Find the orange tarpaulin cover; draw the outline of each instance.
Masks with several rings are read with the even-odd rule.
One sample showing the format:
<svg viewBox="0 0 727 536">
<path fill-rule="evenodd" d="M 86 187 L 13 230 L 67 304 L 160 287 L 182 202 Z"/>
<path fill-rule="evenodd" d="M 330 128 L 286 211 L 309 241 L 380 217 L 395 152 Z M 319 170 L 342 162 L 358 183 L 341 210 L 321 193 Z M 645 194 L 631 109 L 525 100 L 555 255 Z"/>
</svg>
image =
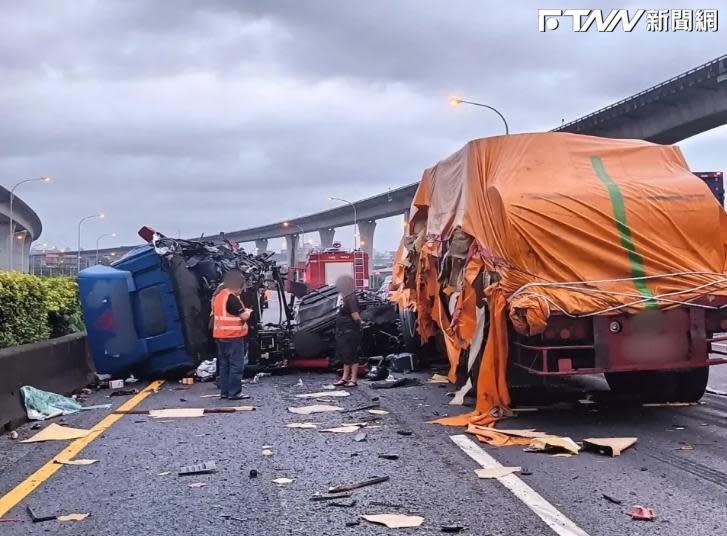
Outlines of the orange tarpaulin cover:
<svg viewBox="0 0 727 536">
<path fill-rule="evenodd" d="M 707 293 L 726 294 L 727 216 L 705 184 L 692 175 L 679 148 L 635 140 L 608 139 L 565 133 L 543 133 L 504 136 L 475 140 L 425 172 L 413 202 L 408 233 L 425 226 L 426 241 L 415 265 L 417 286 L 398 298 L 417 309 L 423 338 L 431 335 L 433 321 L 443 330 L 452 369 L 449 376 L 453 382 L 460 352 L 468 348 L 474 324 L 472 282 L 479 270 L 498 275 L 485 290 L 490 313 L 488 336 L 477 380 L 477 412 L 481 414 L 509 406 L 506 378 L 508 317 L 517 331 L 528 336 L 543 332 L 551 312 L 575 315 L 636 312 L 646 307 L 669 307 Z M 455 289 L 437 277 L 443 243 L 460 230 L 472 238 L 463 288 Z M 399 252 L 394 283 L 401 283 L 406 252 Z"/>
</svg>

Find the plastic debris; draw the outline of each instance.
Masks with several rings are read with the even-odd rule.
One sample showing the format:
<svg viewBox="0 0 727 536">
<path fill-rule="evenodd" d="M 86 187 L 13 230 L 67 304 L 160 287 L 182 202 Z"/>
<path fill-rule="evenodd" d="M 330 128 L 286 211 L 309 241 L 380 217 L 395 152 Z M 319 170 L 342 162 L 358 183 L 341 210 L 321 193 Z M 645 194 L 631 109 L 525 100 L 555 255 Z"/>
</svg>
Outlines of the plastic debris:
<svg viewBox="0 0 727 536">
<path fill-rule="evenodd" d="M 420 516 L 415 516 L 400 514 L 364 514 L 359 517 L 365 520 L 377 524 L 384 525 L 389 528 L 405 528 L 418 527 L 422 525 L 424 518 Z"/>
<path fill-rule="evenodd" d="M 632 511 L 627 513 L 633 520 L 640 520 L 651 521 L 655 519 L 655 514 L 653 509 L 648 508 L 638 505 L 634 505 Z"/>
<path fill-rule="evenodd" d="M 273 456 L 273 452 L 271 448 L 267 448 L 263 447 L 261 451 L 261 455 L 266 457 Z"/>
<path fill-rule="evenodd" d="M 29 420 L 43 420 L 62 415 L 66 415 L 76 413 L 82 409 L 82 405 L 70 398 L 54 393 L 40 390 L 30 386 L 22 386 L 20 390 L 25 407 L 27 416 Z"/>
<path fill-rule="evenodd" d="M 377 409 L 370 409 L 369 408 L 368 413 L 376 415 L 385 415 L 389 414 L 389 412 L 385 410 Z"/>
<path fill-rule="evenodd" d="M 426 382 L 429 383 L 433 383 L 446 384 L 450 383 L 448 377 L 444 375 L 438 374 L 433 374 L 432 378 L 431 378 Z"/>
<path fill-rule="evenodd" d="M 13 430 L 9 432 L 9 435 L 10 439 L 15 440 L 17 440 L 19 436 L 17 431 Z"/>
<path fill-rule="evenodd" d="M 53 423 L 52 423 L 44 429 L 27 439 L 21 441 L 21 443 L 28 443 L 48 441 L 59 440 L 70 440 L 85 437 L 91 432 L 89 430 L 67 427 Z"/>
<path fill-rule="evenodd" d="M 291 423 L 284 425 L 288 428 L 299 429 L 313 429 L 317 428 L 317 424 L 310 422 L 303 422 L 301 423 Z"/>
<path fill-rule="evenodd" d="M 533 438 L 530 443 L 528 451 L 539 452 L 558 450 L 564 450 L 573 454 L 578 454 L 580 448 L 570 437 L 548 436 L 542 436 L 544 437 Z"/>
<path fill-rule="evenodd" d="M 360 427 L 355 425 L 347 425 L 343 426 L 319 430 L 324 433 L 350 433 L 357 432 Z"/>
<path fill-rule="evenodd" d="M 157 474 L 157 476 L 166 476 L 172 473 L 169 471 L 165 471 Z"/>
<path fill-rule="evenodd" d="M 99 462 L 95 459 L 67 459 L 63 460 L 57 459 L 53 461 L 58 464 L 67 465 L 89 465 Z"/>
<path fill-rule="evenodd" d="M 125 381 L 126 384 L 131 384 L 135 383 L 139 381 L 132 373 Z"/>
<path fill-rule="evenodd" d="M 311 398 L 334 397 L 347 397 L 351 394 L 347 391 L 339 390 L 334 391 L 327 391 L 302 394 L 295 395 L 296 398 Z"/>
<path fill-rule="evenodd" d="M 588 438 L 583 440 L 583 450 L 597 451 L 601 454 L 609 455 L 613 457 L 620 455 L 622 451 L 632 446 L 637 442 L 638 438 L 634 437 L 617 437 L 613 438 Z"/>
<path fill-rule="evenodd" d="M 58 516 L 57 515 L 56 519 L 61 522 L 77 521 L 81 521 L 89 517 L 91 513 L 74 513 L 70 514 Z"/>
<path fill-rule="evenodd" d="M 303 382 L 302 378 L 299 378 L 299 379 L 295 386 L 300 388 L 304 388 L 305 386 L 304 382 Z"/>
<path fill-rule="evenodd" d="M 501 478 L 508 475 L 521 471 L 521 467 L 512 467 L 498 466 L 500 467 L 484 468 L 476 469 L 475 472 L 479 479 L 490 479 Z"/>
<path fill-rule="evenodd" d="M 216 463 L 213 461 L 207 461 L 202 463 L 186 466 L 181 467 L 178 472 L 178 476 L 192 475 L 201 474 L 212 473 L 216 471 Z"/>
<path fill-rule="evenodd" d="M 362 442 L 366 440 L 367 434 L 364 432 L 359 432 L 354 436 L 353 440 L 357 442 Z"/>
<path fill-rule="evenodd" d="M 260 379 L 271 376 L 271 373 L 259 372 L 253 377 L 252 383 L 255 384 L 259 383 Z"/>
<path fill-rule="evenodd" d="M 206 483 L 198 482 L 194 483 L 192 483 L 188 484 L 188 487 L 193 488 L 201 488 L 206 486 Z"/>
<path fill-rule="evenodd" d="M 331 384 L 326 384 L 321 387 L 321 389 L 331 391 L 336 389 L 336 386 L 335 386 Z"/>
<path fill-rule="evenodd" d="M 284 477 L 280 477 L 280 478 L 273 479 L 272 482 L 278 485 L 284 485 L 292 483 L 293 481 L 292 479 Z"/>
<path fill-rule="evenodd" d="M 213 358 L 215 359 L 202 361 L 195 371 L 195 374 L 198 379 L 203 382 L 208 381 L 212 381 L 216 375 L 217 363 L 217 359 Z"/>
<path fill-rule="evenodd" d="M 304 415 L 309 415 L 309 414 L 325 412 L 338 411 L 342 411 L 345 409 L 338 406 L 326 405 L 309 405 L 311 406 L 295 407 L 288 407 L 288 410 L 292 413 Z"/>
</svg>

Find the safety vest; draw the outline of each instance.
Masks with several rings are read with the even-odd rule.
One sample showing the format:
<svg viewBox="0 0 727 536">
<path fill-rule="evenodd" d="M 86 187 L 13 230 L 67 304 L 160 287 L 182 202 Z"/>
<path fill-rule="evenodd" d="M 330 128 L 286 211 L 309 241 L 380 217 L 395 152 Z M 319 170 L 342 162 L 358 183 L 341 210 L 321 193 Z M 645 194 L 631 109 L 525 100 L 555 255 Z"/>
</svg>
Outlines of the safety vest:
<svg viewBox="0 0 727 536">
<path fill-rule="evenodd" d="M 222 289 L 214 298 L 212 303 L 213 321 L 213 338 L 218 339 L 240 338 L 248 335 L 248 325 L 238 316 L 229 314 L 227 310 L 227 300 L 232 293 L 227 289 Z"/>
</svg>

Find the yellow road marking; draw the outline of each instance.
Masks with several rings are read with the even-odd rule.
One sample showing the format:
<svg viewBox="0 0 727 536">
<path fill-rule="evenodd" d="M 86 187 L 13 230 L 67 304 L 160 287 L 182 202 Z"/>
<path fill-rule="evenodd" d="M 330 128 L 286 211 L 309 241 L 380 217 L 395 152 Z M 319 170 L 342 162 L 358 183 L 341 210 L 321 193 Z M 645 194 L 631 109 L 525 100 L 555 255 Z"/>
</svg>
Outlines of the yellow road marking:
<svg viewBox="0 0 727 536">
<path fill-rule="evenodd" d="M 78 454 L 101 434 L 125 415 L 112 413 L 108 415 L 93 427 L 88 436 L 74 440 L 64 449 L 4 496 L 0 498 L 0 517 L 2 517 L 58 471 L 64 464 L 55 463 L 55 459 L 70 459 Z M 127 411 L 132 409 L 154 392 L 163 384 L 163 380 L 158 380 L 153 382 L 146 388 L 120 406 L 116 411 Z"/>
</svg>

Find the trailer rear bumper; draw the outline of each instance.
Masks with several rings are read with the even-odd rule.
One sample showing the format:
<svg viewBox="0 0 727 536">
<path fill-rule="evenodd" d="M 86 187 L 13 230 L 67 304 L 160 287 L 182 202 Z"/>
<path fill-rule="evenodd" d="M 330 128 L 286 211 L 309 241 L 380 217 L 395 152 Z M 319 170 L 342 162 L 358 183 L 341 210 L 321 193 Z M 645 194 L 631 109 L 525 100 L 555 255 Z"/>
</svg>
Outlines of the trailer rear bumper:
<svg viewBox="0 0 727 536">
<path fill-rule="evenodd" d="M 511 363 L 515 366 L 537 376 L 561 376 L 644 371 L 665 371 L 689 369 L 727 363 L 727 351 L 713 347 L 712 343 L 727 341 L 727 335 L 715 336 L 714 332 L 708 329 L 704 309 L 681 307 L 669 310 L 648 310 L 636 315 L 623 315 L 601 316 L 574 319 L 562 316 L 551 317 L 546 331 L 541 335 L 534 337 L 514 337 L 511 342 L 513 350 Z"/>
</svg>

